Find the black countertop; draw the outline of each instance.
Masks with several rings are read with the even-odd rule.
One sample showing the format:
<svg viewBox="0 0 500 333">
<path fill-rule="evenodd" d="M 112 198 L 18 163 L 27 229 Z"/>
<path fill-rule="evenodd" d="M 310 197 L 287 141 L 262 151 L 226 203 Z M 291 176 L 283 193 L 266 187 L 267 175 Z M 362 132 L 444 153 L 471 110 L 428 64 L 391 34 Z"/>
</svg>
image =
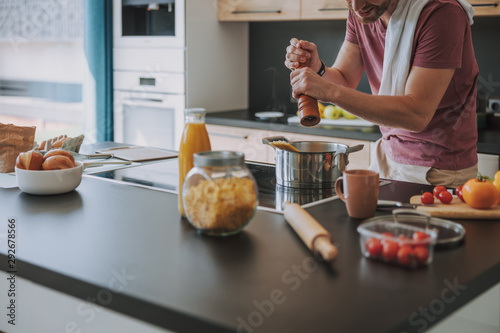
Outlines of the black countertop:
<svg viewBox="0 0 500 333">
<path fill-rule="evenodd" d="M 340 253 L 335 263 L 326 263 L 312 256 L 281 215 L 260 210 L 242 233 L 226 238 L 217 238 L 200 235 L 178 214 L 176 194 L 115 183 L 85 176 L 77 190 L 66 194 L 50 196 L 34 196 L 22 193 L 19 189 L 0 189 L 2 232 L 6 232 L 8 218 L 16 218 L 18 239 L 17 275 L 53 289 L 84 300 L 105 294 L 113 300 L 101 305 L 118 312 L 178 332 L 237 332 L 250 332 L 249 328 L 256 332 L 363 332 L 416 332 L 439 321 L 500 281 L 500 223 L 496 221 L 459 221 L 467 230 L 466 243 L 458 247 L 436 252 L 433 263 L 427 268 L 408 270 L 363 258 L 359 246 L 359 237 L 356 229 L 361 221 L 349 218 L 343 202 L 338 199 L 307 209 L 333 236 Z M 395 181 L 381 188 L 381 198 L 408 201 L 410 196 L 430 186 Z M 8 271 L 6 249 L 0 249 L 0 269 Z"/>
<path fill-rule="evenodd" d="M 208 113 L 205 121 L 209 124 L 242 127 L 305 134 L 327 136 L 350 139 L 364 140 L 369 141 L 375 141 L 382 137 L 378 127 L 367 129 L 355 129 L 351 128 L 343 129 L 324 126 L 306 127 L 295 124 L 288 124 L 284 118 L 272 121 L 264 121 L 259 119 L 254 116 L 254 112 L 250 110 L 235 110 L 231 111 L 217 112 Z M 500 155 L 500 117 L 492 117 L 492 113 L 487 120 L 485 128 L 478 131 L 478 140 L 477 147 L 479 153 L 493 154 Z"/>
</svg>

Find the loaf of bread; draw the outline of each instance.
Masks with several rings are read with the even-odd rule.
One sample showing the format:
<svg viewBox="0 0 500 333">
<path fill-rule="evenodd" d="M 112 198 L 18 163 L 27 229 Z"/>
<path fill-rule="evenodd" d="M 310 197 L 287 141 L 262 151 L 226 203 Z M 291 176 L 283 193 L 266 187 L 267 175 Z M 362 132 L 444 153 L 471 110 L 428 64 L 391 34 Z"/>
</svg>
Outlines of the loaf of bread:
<svg viewBox="0 0 500 333">
<path fill-rule="evenodd" d="M 44 159 L 46 159 L 50 157 L 60 155 L 60 156 L 64 156 L 70 159 L 70 160 L 73 164 L 74 167 L 75 161 L 74 156 L 69 152 L 63 149 L 54 149 L 52 150 L 51 150 L 44 155 Z"/>
<path fill-rule="evenodd" d="M 19 154 L 16 160 L 16 167 L 20 169 L 33 170 L 55 170 L 66 169 L 75 167 L 75 160 L 72 154 L 66 150 L 60 149 L 55 149 L 46 153 L 45 156 L 37 150 L 33 150 L 25 152 Z"/>
<path fill-rule="evenodd" d="M 57 170 L 73 168 L 75 163 L 71 161 L 68 157 L 61 155 L 54 155 L 56 156 L 51 156 L 45 159 L 42 165 L 43 170 Z"/>
<path fill-rule="evenodd" d="M 33 170 L 41 170 L 44 159 L 44 157 L 40 152 L 33 150 L 32 150 L 25 152 L 21 152 L 18 156 L 16 160 L 16 167 L 20 169 Z"/>
<path fill-rule="evenodd" d="M 62 142 L 69 137 L 66 136 L 68 135 L 60 135 L 60 136 L 49 139 L 44 141 L 40 144 L 38 149 L 41 150 L 45 150 L 47 151 L 52 149 L 53 148 L 61 148 L 62 146 Z M 56 145 L 57 142 L 57 147 Z"/>
</svg>

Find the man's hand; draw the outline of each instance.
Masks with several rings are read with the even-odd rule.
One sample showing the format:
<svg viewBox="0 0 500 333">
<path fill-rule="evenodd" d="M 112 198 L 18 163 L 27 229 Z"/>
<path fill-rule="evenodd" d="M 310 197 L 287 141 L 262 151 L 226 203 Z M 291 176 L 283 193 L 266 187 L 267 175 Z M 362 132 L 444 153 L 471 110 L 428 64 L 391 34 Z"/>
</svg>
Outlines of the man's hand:
<svg viewBox="0 0 500 333">
<path fill-rule="evenodd" d="M 286 52 L 285 66 L 291 70 L 297 69 L 309 59 L 311 60 L 310 68 L 316 73 L 320 70 L 321 66 L 321 62 L 318 53 L 316 45 L 313 43 L 295 38 L 290 39 L 290 45 L 286 48 L 287 54 Z"/>
<path fill-rule="evenodd" d="M 319 100 L 325 100 L 330 89 L 334 89 L 335 86 L 318 75 L 313 69 L 307 67 L 294 70 L 290 73 L 290 79 L 294 98 L 299 98 L 300 95 L 304 94 L 315 98 Z"/>
</svg>

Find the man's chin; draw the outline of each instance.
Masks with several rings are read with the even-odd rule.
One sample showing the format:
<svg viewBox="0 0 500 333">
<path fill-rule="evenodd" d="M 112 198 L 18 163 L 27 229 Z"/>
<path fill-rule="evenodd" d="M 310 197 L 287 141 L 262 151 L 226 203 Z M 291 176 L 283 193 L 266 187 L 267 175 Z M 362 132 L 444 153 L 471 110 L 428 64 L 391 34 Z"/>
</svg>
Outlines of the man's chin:
<svg viewBox="0 0 500 333">
<path fill-rule="evenodd" d="M 362 17 L 356 16 L 359 23 L 364 24 L 371 24 L 376 22 L 378 18 L 376 17 L 369 16 L 367 17 Z"/>
</svg>

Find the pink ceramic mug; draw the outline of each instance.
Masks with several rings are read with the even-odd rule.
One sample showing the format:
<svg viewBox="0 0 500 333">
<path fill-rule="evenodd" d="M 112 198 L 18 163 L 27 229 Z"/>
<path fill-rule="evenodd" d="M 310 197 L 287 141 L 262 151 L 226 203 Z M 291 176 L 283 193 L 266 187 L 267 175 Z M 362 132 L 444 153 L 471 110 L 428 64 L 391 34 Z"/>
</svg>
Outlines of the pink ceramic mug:
<svg viewBox="0 0 500 333">
<path fill-rule="evenodd" d="M 374 216 L 379 195 L 379 174 L 369 170 L 346 170 L 341 177 L 336 180 L 335 187 L 336 194 L 346 203 L 347 211 L 350 217 L 362 219 Z M 343 193 L 341 187 L 343 183 Z"/>
</svg>

